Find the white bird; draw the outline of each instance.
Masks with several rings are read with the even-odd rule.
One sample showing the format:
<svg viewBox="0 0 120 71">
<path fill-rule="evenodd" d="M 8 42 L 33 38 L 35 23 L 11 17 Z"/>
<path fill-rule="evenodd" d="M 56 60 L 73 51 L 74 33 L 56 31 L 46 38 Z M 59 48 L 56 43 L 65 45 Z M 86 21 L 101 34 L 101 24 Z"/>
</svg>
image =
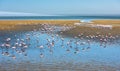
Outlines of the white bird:
<svg viewBox="0 0 120 71">
<path fill-rule="evenodd" d="M 11 39 L 12 38 L 7 38 L 6 41 L 10 41 Z"/>
<path fill-rule="evenodd" d="M 45 47 L 42 45 L 38 47 L 41 49 L 43 49 Z"/>
</svg>

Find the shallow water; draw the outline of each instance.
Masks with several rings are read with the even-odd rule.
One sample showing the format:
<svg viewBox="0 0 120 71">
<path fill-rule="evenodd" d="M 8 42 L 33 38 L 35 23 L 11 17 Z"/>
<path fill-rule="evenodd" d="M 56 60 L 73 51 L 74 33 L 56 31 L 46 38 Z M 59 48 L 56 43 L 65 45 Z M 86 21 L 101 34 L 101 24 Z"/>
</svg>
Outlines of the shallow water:
<svg viewBox="0 0 120 71">
<path fill-rule="evenodd" d="M 76 38 L 64 37 L 55 33 L 42 33 L 42 31 L 24 31 L 22 32 L 0 32 L 0 54 L 0 70 L 12 71 L 16 70 L 25 71 L 63 71 L 78 71 L 82 70 L 87 71 L 109 71 L 120 71 L 120 49 L 120 45 L 117 43 L 111 44 L 107 43 L 106 46 L 107 47 L 102 46 L 101 47 L 99 42 L 91 41 L 89 45 L 87 42 L 87 40 Z M 21 52 L 19 53 L 11 48 L 13 46 L 15 45 L 16 41 L 20 44 L 22 41 L 28 45 L 28 48 L 25 49 L 25 52 Z M 11 47 L 9 48 L 5 49 L 7 48 L 1 46 L 3 44 L 7 41 L 4 40 L 8 38 L 12 38 L 11 39 L 9 42 L 11 45 Z M 5 51 L 9 52 L 9 56 L 3 55 L 2 56 L 2 52 L 7 52 Z M 22 46 L 21 48 L 20 46 L 16 49 L 19 51 L 21 51 Z M 16 55 L 16 59 L 14 59 L 13 60 L 12 55 Z M 54 42 L 54 46 L 51 46 L 50 43 L 52 43 L 53 40 Z M 72 41 L 68 46 L 67 44 L 71 39 Z M 28 37 L 30 38 L 30 40 L 24 40 Z M 79 44 L 75 44 L 76 41 L 79 41 Z M 64 42 L 63 43 L 62 38 L 64 38 Z M 41 47 L 40 49 L 40 46 L 43 46 L 43 48 Z M 49 42 L 46 40 L 49 39 Z M 27 34 L 28 36 L 26 36 Z M 48 42 L 48 46 L 47 44 Z M 83 43 L 85 44 L 82 44 Z"/>
</svg>

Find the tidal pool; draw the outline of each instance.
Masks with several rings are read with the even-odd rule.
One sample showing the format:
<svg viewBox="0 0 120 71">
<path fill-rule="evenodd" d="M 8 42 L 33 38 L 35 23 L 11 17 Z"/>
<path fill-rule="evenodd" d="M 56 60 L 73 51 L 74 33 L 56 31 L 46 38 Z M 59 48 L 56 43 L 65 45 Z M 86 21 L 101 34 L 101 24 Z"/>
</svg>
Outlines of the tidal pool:
<svg viewBox="0 0 120 71">
<path fill-rule="evenodd" d="M 102 45 L 104 46 L 101 46 L 101 43 L 96 41 L 91 40 L 89 43 L 86 39 L 83 39 L 75 38 L 59 35 L 54 31 L 54 33 L 52 33 L 44 32 L 40 30 L 36 30 L 34 31 L 28 31 L 14 32 L 16 31 L 5 32 L 1 31 L 0 34 L 0 71 L 120 71 L 120 45 L 118 41 L 114 43 L 108 43 Z"/>
</svg>

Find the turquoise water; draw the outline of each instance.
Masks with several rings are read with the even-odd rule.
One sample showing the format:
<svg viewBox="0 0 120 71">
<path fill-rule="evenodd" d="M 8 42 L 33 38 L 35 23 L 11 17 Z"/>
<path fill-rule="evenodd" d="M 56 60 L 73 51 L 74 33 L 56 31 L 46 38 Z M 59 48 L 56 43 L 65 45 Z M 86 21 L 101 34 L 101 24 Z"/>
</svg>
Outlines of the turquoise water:
<svg viewBox="0 0 120 71">
<path fill-rule="evenodd" d="M 28 20 L 26 19 L 30 20 L 29 19 L 34 20 L 38 19 L 36 20 L 42 19 L 40 20 L 45 20 L 50 19 L 48 20 L 52 19 L 50 20 L 55 19 L 79 19 L 77 20 L 82 19 L 120 19 L 120 16 L 0 16 L 0 20 L 17 20 L 15 19 L 20 20 Z"/>
<path fill-rule="evenodd" d="M 11 61 L 13 65 L 14 64 L 19 67 L 19 65 L 16 65 L 20 63 L 20 62 L 25 63 L 23 62 L 28 62 L 32 63 L 37 66 L 40 66 L 36 64 L 40 63 L 42 65 L 46 64 L 46 67 L 55 65 L 61 66 L 63 66 L 58 64 L 60 63 L 68 63 L 72 64 L 72 66 L 76 65 L 80 63 L 92 63 L 97 65 L 101 64 L 103 65 L 107 65 L 113 67 L 115 67 L 115 70 L 119 70 L 120 62 L 120 48 L 119 39 L 117 42 L 111 43 L 105 43 L 106 47 L 102 46 L 100 46 L 100 42 L 92 41 L 89 43 L 88 44 L 86 39 L 82 39 L 76 38 L 65 37 L 54 32 L 52 33 L 43 32 L 40 30 L 36 30 L 38 31 L 31 31 L 13 32 L 5 32 L 1 31 L 0 34 L 0 53 L 0 64 L 6 65 L 4 64 L 10 64 Z M 17 53 L 17 51 L 15 50 L 21 51 L 23 47 L 24 46 L 16 46 L 16 50 L 12 49 L 16 42 L 20 44 L 23 42 L 28 46 L 25 50 L 26 51 Z M 10 47 L 6 49 L 6 47 L 1 45 L 7 43 L 8 43 L 11 45 Z M 10 54 L 8 55 L 2 54 L 2 52 L 7 52 Z M 7 37 L 12 39 L 8 42 L 6 42 Z M 54 40 L 54 46 L 51 45 L 51 44 Z M 17 57 L 15 59 L 12 57 L 13 55 Z M 69 45 L 67 43 L 71 40 L 72 40 Z M 26 39 L 28 36 L 30 40 L 26 40 Z M 64 41 L 62 41 L 62 38 L 64 38 Z M 75 44 L 75 42 L 78 42 L 78 44 Z M 40 46 L 43 46 L 43 48 L 40 48 Z M 5 67 L 7 70 L 7 65 Z M 80 67 L 78 66 L 78 68 L 82 68 Z M 100 70 L 99 67 L 98 70 Z M 49 43 L 48 41 L 49 39 Z M 49 46 L 50 44 L 50 48 Z M 83 43 L 85 44 L 82 44 Z"/>
</svg>

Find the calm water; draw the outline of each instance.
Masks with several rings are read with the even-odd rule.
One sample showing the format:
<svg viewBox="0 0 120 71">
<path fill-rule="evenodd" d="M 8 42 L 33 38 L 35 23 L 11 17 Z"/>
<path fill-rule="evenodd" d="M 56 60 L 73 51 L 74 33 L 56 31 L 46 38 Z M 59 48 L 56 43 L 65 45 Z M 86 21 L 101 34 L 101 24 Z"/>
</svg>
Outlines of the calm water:
<svg viewBox="0 0 120 71">
<path fill-rule="evenodd" d="M 28 70 L 33 68 L 33 70 L 36 69 L 40 70 L 39 69 L 39 67 L 41 67 L 40 69 L 48 69 L 46 68 L 53 69 L 63 70 L 74 71 L 78 71 L 74 69 L 82 69 L 86 71 L 90 71 L 94 70 L 101 71 L 102 69 L 101 65 L 102 66 L 105 67 L 105 71 L 106 71 L 106 69 L 110 71 L 119 71 L 120 69 L 120 44 L 116 42 L 114 43 L 107 43 L 105 49 L 104 46 L 100 46 L 100 42 L 91 41 L 90 43 L 87 43 L 87 40 L 83 39 L 75 38 L 63 37 L 65 36 L 57 35 L 54 31 L 53 33 L 49 33 L 43 32 L 39 30 L 40 31 L 31 31 L 13 32 L 0 32 L 0 67 L 1 69 L 5 69 L 8 71 L 9 71 L 10 68 L 11 70 L 15 68 L 15 69 L 19 69 L 19 67 L 23 68 L 28 68 Z M 21 52 L 23 47 L 19 45 L 17 47 L 16 45 L 16 50 L 12 49 L 13 45 L 14 47 L 16 43 L 21 44 L 22 42 L 26 43 L 27 47 L 24 52 Z M 8 43 L 11 45 L 10 47 L 6 49 L 6 47 L 1 45 L 7 43 Z M 12 39 L 8 42 L 6 42 L 7 37 Z M 2 54 L 2 53 L 7 52 L 10 54 L 8 55 Z M 72 40 L 69 45 L 68 46 L 68 42 L 71 40 Z M 53 43 L 51 42 L 54 42 L 54 46 L 50 45 Z M 15 59 L 11 56 L 16 56 L 16 59 Z M 29 40 L 26 40 L 27 37 L 29 37 Z M 78 44 L 75 44 L 75 42 L 78 42 Z M 49 70 L 47 71 L 51 71 L 53 70 Z M 64 39 L 64 41 L 61 40 Z M 98 64 L 98 68 L 97 66 Z M 18 51 L 20 52 L 17 52 Z M 27 66 L 24 66 L 25 65 Z"/>
<path fill-rule="evenodd" d="M 82 19 L 120 19 L 120 16 L 2 16 L 1 15 L 0 20 L 5 20 L 3 19 L 8 20 L 17 20 L 15 19 L 20 20 L 24 20 L 29 19 L 34 20 L 38 19 L 36 20 L 42 19 L 40 20 L 45 20 L 49 19 L 47 20 L 54 19 L 79 19 L 77 20 Z"/>
</svg>

